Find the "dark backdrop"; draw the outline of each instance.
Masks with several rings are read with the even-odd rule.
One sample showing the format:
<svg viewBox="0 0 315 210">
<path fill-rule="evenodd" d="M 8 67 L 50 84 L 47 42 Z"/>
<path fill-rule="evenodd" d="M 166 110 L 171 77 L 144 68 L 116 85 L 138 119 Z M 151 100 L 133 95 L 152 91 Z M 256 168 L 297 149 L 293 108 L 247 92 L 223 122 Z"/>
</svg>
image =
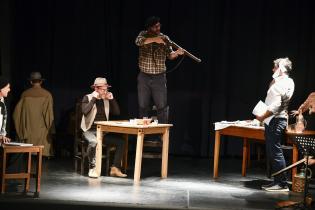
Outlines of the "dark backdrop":
<svg viewBox="0 0 315 210">
<path fill-rule="evenodd" d="M 123 119 L 133 118 L 137 116 L 137 97 L 136 86 L 138 49 L 134 42 L 147 17 L 152 15 L 161 16 L 162 31 L 173 40 L 202 59 L 202 63 L 197 63 L 186 57 L 179 69 L 167 75 L 170 110 L 170 121 L 174 126 L 171 131 L 170 153 L 174 154 L 198 156 L 211 156 L 213 152 L 213 122 L 224 120 L 253 119 L 251 112 L 258 100 L 264 100 L 268 85 L 271 79 L 273 62 L 275 58 L 288 56 L 294 62 L 292 76 L 297 87 L 291 104 L 291 110 L 301 104 L 310 92 L 315 90 L 314 79 L 315 14 L 313 1 L 265 0 L 258 1 L 248 0 L 239 1 L 231 0 L 194 1 L 172 0 L 153 1 L 137 0 L 130 1 L 116 0 L 10 0 L 2 0 L 9 11 L 6 17 L 10 24 L 3 26 L 4 32 L 11 35 L 1 39 L 3 43 L 10 42 L 10 47 L 5 48 L 10 56 L 1 56 L 2 62 L 10 64 L 8 74 L 11 78 L 13 89 L 11 96 L 11 107 L 14 107 L 22 90 L 27 87 L 27 78 L 31 71 L 40 71 L 46 79 L 44 86 L 51 91 L 54 96 L 56 124 L 62 130 L 68 117 L 67 113 L 74 106 L 75 100 L 90 91 L 89 87 L 97 76 L 105 76 L 112 86 L 112 91 L 121 105 Z M 241 141 L 230 141 L 224 145 L 226 154 L 240 154 Z M 167 62 L 171 69 L 178 61 Z"/>
</svg>

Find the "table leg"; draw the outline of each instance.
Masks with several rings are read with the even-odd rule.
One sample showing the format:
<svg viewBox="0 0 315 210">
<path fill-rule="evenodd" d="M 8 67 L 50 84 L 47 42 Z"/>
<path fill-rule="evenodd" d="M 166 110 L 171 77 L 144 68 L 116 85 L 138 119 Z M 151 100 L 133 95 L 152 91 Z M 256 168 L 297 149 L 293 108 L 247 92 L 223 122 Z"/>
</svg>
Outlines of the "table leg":
<svg viewBox="0 0 315 210">
<path fill-rule="evenodd" d="M 5 191 L 5 182 L 6 166 L 6 161 L 7 155 L 5 151 L 3 151 L 2 160 L 2 173 L 1 171 L 2 175 L 1 179 L 1 186 L 2 184 L 1 189 L 1 193 L 4 193 Z"/>
<path fill-rule="evenodd" d="M 246 176 L 247 159 L 248 155 L 248 140 L 249 139 L 245 138 L 243 140 L 243 153 L 242 168 L 242 176 Z"/>
<path fill-rule="evenodd" d="M 219 161 L 220 145 L 220 133 L 221 132 L 217 131 L 215 133 L 215 141 L 214 158 L 214 163 L 213 174 L 213 178 L 217 178 L 218 176 L 218 167 Z"/>
<path fill-rule="evenodd" d="M 101 130 L 101 126 L 98 125 L 97 128 L 96 138 L 97 142 L 96 151 L 95 157 L 96 155 L 96 173 L 98 177 L 101 175 L 102 159 L 102 146 L 103 136 L 103 132 Z"/>
<path fill-rule="evenodd" d="M 296 163 L 298 160 L 298 149 L 296 145 L 294 144 L 293 144 L 292 159 L 292 164 Z M 295 181 L 294 177 L 297 173 L 297 167 L 294 167 L 292 170 L 292 185 L 293 187 L 295 183 L 293 182 Z"/>
<path fill-rule="evenodd" d="M 28 152 L 28 157 L 27 161 L 28 159 L 27 168 L 27 172 L 28 176 L 25 180 L 25 193 L 27 193 L 29 191 L 30 185 L 31 167 L 31 163 L 32 159 L 31 161 L 32 153 L 30 152 Z"/>
<path fill-rule="evenodd" d="M 41 176 L 42 170 L 42 148 L 40 148 L 38 153 L 37 154 L 37 161 L 36 176 L 36 186 L 35 197 L 39 197 L 40 189 Z"/>
<path fill-rule="evenodd" d="M 139 183 L 140 180 L 141 170 L 142 156 L 143 148 L 144 132 L 141 130 L 139 130 L 137 136 L 136 154 L 135 164 L 134 175 L 134 183 Z"/>
<path fill-rule="evenodd" d="M 2 170 L 3 162 L 2 164 L 3 160 L 3 157 L 2 159 L 3 154 L 1 148 L 0 149 L 0 192 L 2 188 L 2 176 L 3 178 Z"/>
<path fill-rule="evenodd" d="M 163 138 L 162 153 L 162 160 L 161 177 L 163 178 L 167 178 L 168 168 L 168 161 L 169 145 L 169 130 L 170 129 L 166 128 L 164 134 L 163 132 L 162 140 Z"/>
</svg>

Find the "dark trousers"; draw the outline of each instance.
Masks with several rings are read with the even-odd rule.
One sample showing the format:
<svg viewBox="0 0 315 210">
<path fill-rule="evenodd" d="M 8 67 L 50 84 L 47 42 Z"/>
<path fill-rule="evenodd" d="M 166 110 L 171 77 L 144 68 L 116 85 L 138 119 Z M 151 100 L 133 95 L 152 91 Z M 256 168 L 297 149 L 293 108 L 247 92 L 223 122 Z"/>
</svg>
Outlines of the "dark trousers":
<svg viewBox="0 0 315 210">
<path fill-rule="evenodd" d="M 271 172 L 274 173 L 286 167 L 286 164 L 281 145 L 285 137 L 285 131 L 287 124 L 287 119 L 283 118 L 273 118 L 267 126 L 265 123 L 265 136 L 266 146 L 267 164 L 270 164 L 271 168 Z M 274 177 L 274 182 L 277 184 L 283 185 L 287 185 L 287 177 L 285 172 L 281 174 Z"/>
<path fill-rule="evenodd" d="M 157 116 L 159 123 L 168 123 L 168 116 L 167 93 L 167 87 L 166 82 L 167 84 L 166 75 L 164 74 L 160 74 L 156 75 L 146 74 L 142 72 L 139 72 L 137 80 L 138 80 L 138 95 L 139 115 L 140 118 L 149 117 L 149 114 L 152 109 L 151 105 L 151 97 L 157 109 Z"/>
<path fill-rule="evenodd" d="M 113 166 L 120 168 L 125 144 L 125 141 L 121 136 L 113 134 L 107 134 L 103 136 L 105 137 L 104 145 L 105 144 L 109 146 L 115 146 L 116 150 L 115 151 L 115 155 L 113 163 Z M 83 136 L 84 138 L 88 143 L 88 147 L 87 152 L 88 150 L 89 166 L 90 168 L 94 168 L 96 163 L 95 154 L 96 156 L 96 147 L 97 143 L 96 136 L 96 132 L 94 129 L 93 131 L 89 131 L 83 132 Z"/>
</svg>

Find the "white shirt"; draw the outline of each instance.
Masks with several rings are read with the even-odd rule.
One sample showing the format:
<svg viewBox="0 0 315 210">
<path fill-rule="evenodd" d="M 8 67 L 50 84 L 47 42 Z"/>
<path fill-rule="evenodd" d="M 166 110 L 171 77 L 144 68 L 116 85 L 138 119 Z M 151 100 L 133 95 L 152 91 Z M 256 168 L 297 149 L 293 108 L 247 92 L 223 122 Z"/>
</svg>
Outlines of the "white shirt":
<svg viewBox="0 0 315 210">
<path fill-rule="evenodd" d="M 268 110 L 274 114 L 263 121 L 268 125 L 269 125 L 269 123 L 273 117 L 280 118 L 288 118 L 288 108 L 290 100 L 293 94 L 295 85 L 294 86 L 294 81 L 286 75 L 282 75 L 274 79 L 274 83 L 269 87 L 265 101 L 265 103 L 267 106 L 267 110 Z"/>
</svg>

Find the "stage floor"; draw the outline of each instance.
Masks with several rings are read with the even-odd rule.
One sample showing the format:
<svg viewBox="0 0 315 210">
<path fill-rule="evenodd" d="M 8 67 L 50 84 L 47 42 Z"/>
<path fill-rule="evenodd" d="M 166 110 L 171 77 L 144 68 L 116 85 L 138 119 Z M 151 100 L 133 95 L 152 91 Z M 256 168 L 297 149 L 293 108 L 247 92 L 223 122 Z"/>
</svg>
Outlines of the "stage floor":
<svg viewBox="0 0 315 210">
<path fill-rule="evenodd" d="M 213 160 L 177 157 L 170 157 L 168 179 L 160 179 L 160 161 L 157 159 L 143 159 L 141 181 L 139 185 L 134 185 L 133 180 L 133 168 L 132 161 L 128 173 L 128 178 L 118 178 L 102 176 L 101 178 L 95 179 L 82 176 L 78 173 L 74 172 L 73 160 L 69 159 L 64 159 L 46 160 L 43 164 L 43 175 L 41 183 L 41 190 L 39 198 L 33 198 L 31 192 L 26 196 L 16 192 L 21 191 L 22 185 L 16 182 L 10 182 L 8 188 L 9 192 L 0 196 L 0 203 L 1 209 L 7 209 L 1 207 L 14 207 L 21 208 L 28 206 L 34 209 L 121 209 L 133 208 L 154 209 L 234 209 L 251 209 L 255 210 L 264 209 L 274 209 L 276 202 L 284 200 L 299 200 L 303 197 L 300 193 L 287 192 L 277 193 L 266 192 L 260 189 L 261 185 L 269 181 L 265 175 L 263 163 L 253 161 L 251 166 L 248 170 L 246 178 L 241 176 L 241 159 L 222 159 L 220 165 L 220 178 L 215 181 L 212 177 Z M 314 189 L 312 185 L 310 190 L 315 198 Z M 34 184 L 32 181 L 31 186 L 31 191 L 34 192 Z"/>
</svg>

